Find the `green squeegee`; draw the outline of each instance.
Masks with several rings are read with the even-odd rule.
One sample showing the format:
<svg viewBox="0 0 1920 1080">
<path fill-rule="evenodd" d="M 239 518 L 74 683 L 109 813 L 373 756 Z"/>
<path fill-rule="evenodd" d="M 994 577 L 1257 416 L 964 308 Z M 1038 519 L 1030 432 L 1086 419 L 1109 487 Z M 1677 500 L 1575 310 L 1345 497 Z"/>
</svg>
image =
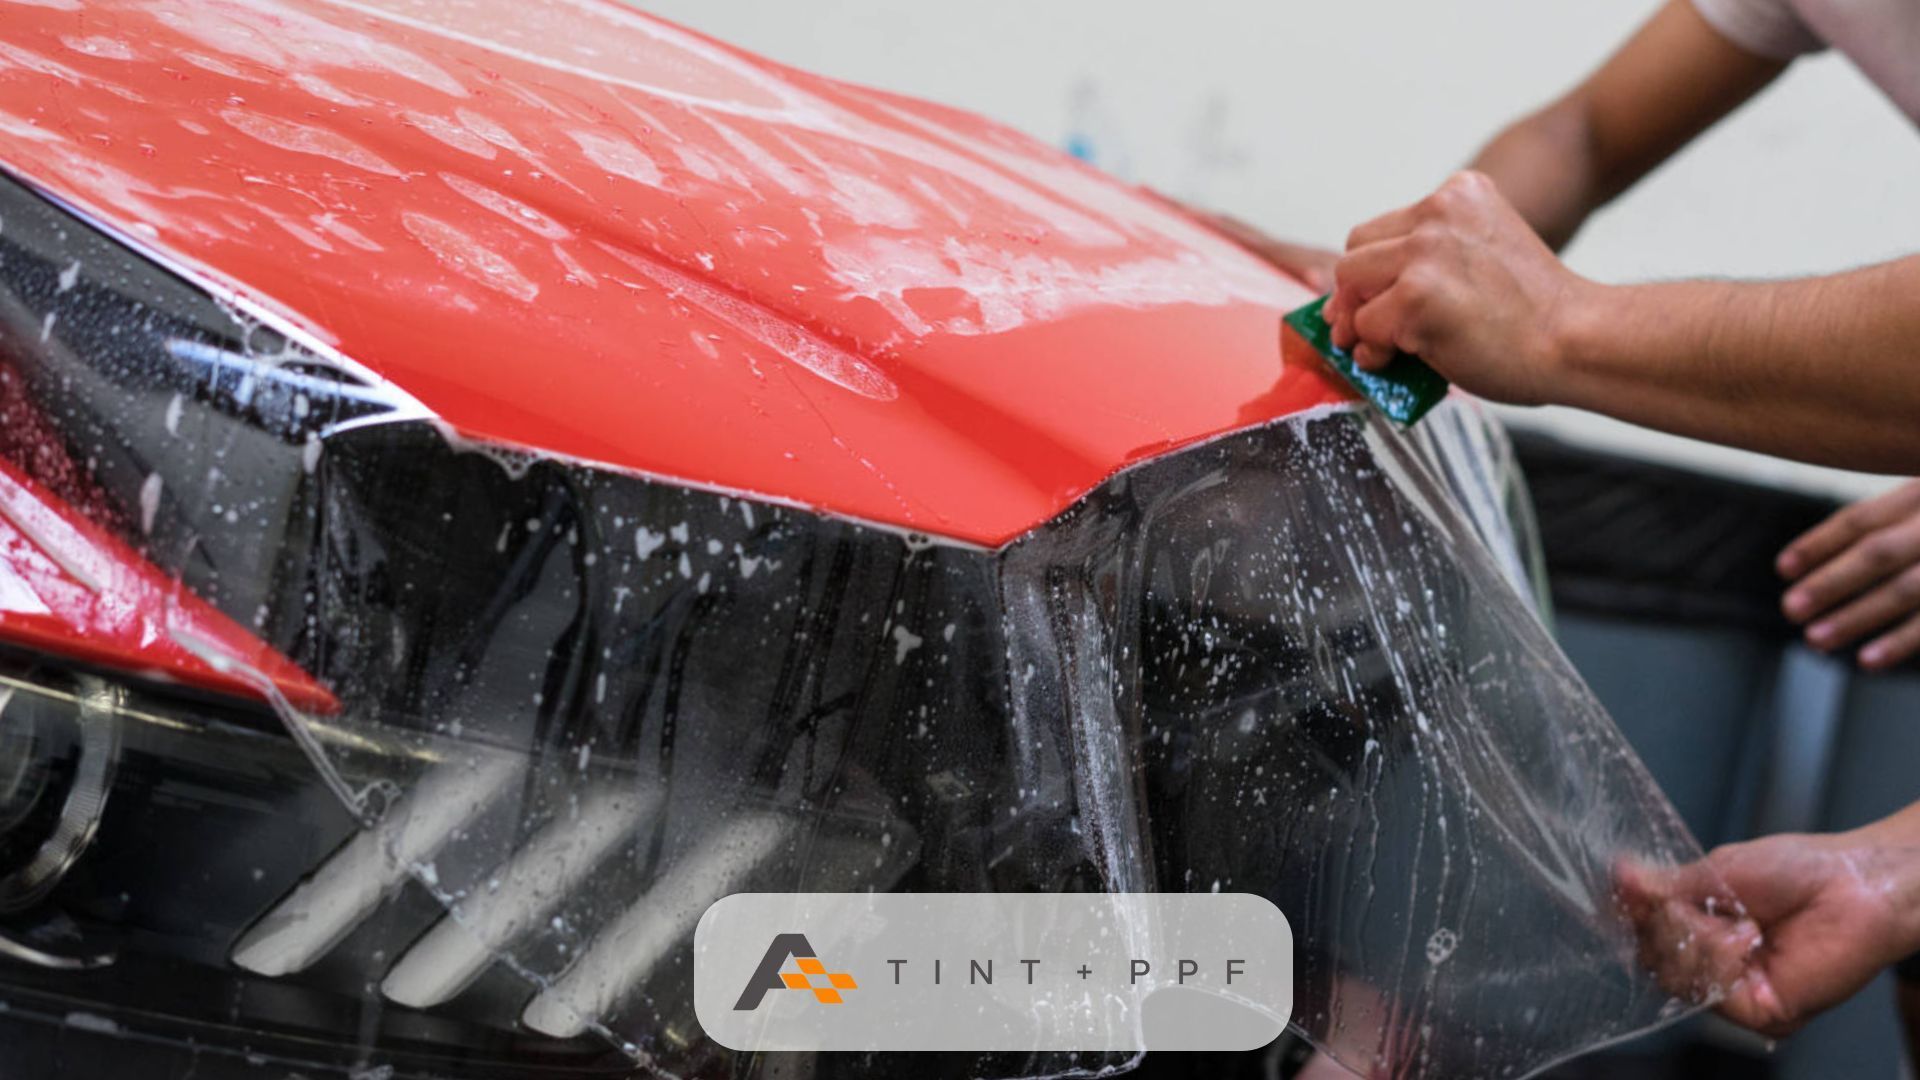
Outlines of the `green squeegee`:
<svg viewBox="0 0 1920 1080">
<path fill-rule="evenodd" d="M 1448 393 L 1449 384 L 1445 377 L 1414 355 L 1397 352 L 1382 371 L 1369 371 L 1358 367 L 1350 353 L 1335 346 L 1331 336 L 1331 329 L 1321 313 L 1327 297 L 1323 296 L 1286 315 L 1283 320 L 1356 390 L 1404 430 L 1416 423 Z"/>
</svg>

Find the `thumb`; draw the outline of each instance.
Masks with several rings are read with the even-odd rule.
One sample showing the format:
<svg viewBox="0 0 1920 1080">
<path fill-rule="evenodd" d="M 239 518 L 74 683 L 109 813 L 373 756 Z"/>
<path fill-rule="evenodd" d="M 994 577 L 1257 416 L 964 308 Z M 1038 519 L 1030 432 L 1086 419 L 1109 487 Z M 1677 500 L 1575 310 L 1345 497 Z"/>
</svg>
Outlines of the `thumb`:
<svg viewBox="0 0 1920 1080">
<path fill-rule="evenodd" d="M 1710 913 L 1738 917 L 1744 911 L 1725 886 L 1718 872 L 1706 858 L 1683 864 L 1662 866 L 1626 855 L 1615 862 L 1612 874 L 1616 894 L 1627 910 L 1644 909 L 1665 901 L 1674 901 L 1706 907 Z"/>
<path fill-rule="evenodd" d="M 1612 870 L 1617 900 L 1639 937 L 1640 961 L 1671 993 L 1697 1003 L 1724 998 L 1738 985 L 1750 996 L 1744 1004 L 1760 1010 L 1778 1003 L 1769 983 L 1749 978 L 1758 971 L 1754 961 L 1762 939 L 1761 931 L 1727 893 L 1716 871 L 1705 860 L 1666 868 L 1631 859 L 1621 859 Z"/>
<path fill-rule="evenodd" d="M 1642 922 L 1669 892 L 1663 872 L 1657 868 L 1626 856 L 1615 863 L 1612 876 L 1616 897 L 1628 916 L 1636 922 Z"/>
<path fill-rule="evenodd" d="M 1798 1025 L 1773 984 L 1763 964 L 1755 963 L 1727 985 L 1724 999 L 1718 1004 L 1717 1011 L 1733 1022 L 1751 1030 L 1778 1037 L 1791 1033 Z"/>
</svg>

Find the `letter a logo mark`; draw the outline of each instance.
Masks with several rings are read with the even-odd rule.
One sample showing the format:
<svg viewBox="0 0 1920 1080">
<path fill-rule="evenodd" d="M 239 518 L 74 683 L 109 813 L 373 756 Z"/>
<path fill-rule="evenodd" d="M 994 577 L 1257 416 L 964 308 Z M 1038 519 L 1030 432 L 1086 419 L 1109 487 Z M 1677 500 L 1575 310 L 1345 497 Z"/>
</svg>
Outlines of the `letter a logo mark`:
<svg viewBox="0 0 1920 1080">
<path fill-rule="evenodd" d="M 783 933 L 775 936 L 733 1008 L 737 1012 L 757 1009 L 768 991 L 787 989 L 809 989 L 817 1002 L 824 1004 L 842 1004 L 840 990 L 857 989 L 857 983 L 850 974 L 827 971 L 805 936 L 798 933 Z M 781 972 L 789 957 L 795 960 L 798 972 Z M 812 979 L 817 976 L 825 981 L 825 985 L 814 985 Z"/>
</svg>

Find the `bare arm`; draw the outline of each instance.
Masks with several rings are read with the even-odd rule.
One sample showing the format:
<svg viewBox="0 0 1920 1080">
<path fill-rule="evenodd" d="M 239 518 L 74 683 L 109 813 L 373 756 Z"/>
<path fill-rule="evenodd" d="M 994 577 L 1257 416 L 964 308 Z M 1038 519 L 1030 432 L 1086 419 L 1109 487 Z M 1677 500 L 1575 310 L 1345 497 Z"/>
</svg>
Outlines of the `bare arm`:
<svg viewBox="0 0 1920 1080">
<path fill-rule="evenodd" d="M 1417 354 L 1469 391 L 1500 401 L 1573 405 L 1675 433 L 1824 464 L 1883 472 L 1920 473 L 1920 256 L 1830 276 L 1779 282 L 1698 281 L 1632 286 L 1602 286 L 1567 270 L 1487 176 L 1461 172 L 1427 199 L 1356 228 L 1336 272 L 1336 290 L 1326 309 L 1336 343 L 1353 349 L 1360 365 L 1377 369 L 1397 349 Z"/>
<path fill-rule="evenodd" d="M 1628 188 L 1700 133 L 1756 94 L 1784 70 L 1784 62 L 1751 55 L 1723 37 L 1700 16 L 1690 0 L 1669 0 L 1604 64 L 1565 96 L 1509 125 L 1478 153 L 1470 168 L 1491 177 L 1529 225 L 1556 251 L 1568 243 L 1590 214 Z M 1275 239 L 1235 218 L 1190 206 L 1183 207 L 1256 255 L 1318 290 L 1330 287 L 1337 253 Z"/>
<path fill-rule="evenodd" d="M 1753 96 L 1784 71 L 1785 62 L 1754 56 L 1731 43 L 1710 26 L 1688 0 L 1670 0 L 1607 61 L 1569 94 L 1507 127 L 1480 152 L 1470 167 L 1491 177 L 1521 215 L 1556 251 L 1568 242 L 1591 213 L 1628 188 L 1703 131 Z"/>
<path fill-rule="evenodd" d="M 1559 398 L 1567 404 L 1594 409 L 1635 423 L 1735 446 L 1848 468 L 1897 473 L 1920 472 L 1920 260 L 1919 256 L 1834 275 L 1793 281 L 1750 283 L 1707 281 L 1581 289 L 1569 310 L 1562 339 Z"/>
</svg>

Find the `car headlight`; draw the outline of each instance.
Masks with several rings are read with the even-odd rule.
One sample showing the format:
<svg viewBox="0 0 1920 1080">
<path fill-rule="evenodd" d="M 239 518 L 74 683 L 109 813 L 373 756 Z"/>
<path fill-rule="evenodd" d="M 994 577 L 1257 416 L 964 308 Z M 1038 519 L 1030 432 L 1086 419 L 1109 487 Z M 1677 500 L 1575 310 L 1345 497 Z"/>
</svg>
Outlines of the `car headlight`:
<svg viewBox="0 0 1920 1080">
<path fill-rule="evenodd" d="M 0 905 L 0 911 L 23 911 L 42 900 L 88 847 L 103 816 L 118 757 L 117 726 L 111 718 L 110 690 L 93 679 L 54 699 L 36 687 L 17 687 L 0 683 L 0 793 Z M 97 961 L 92 956 L 43 960 L 49 966 L 87 966 Z"/>
<path fill-rule="evenodd" d="M 737 890 L 1240 890 L 1268 895 L 1289 915 L 1299 952 L 1295 1022 L 1347 1060 L 1409 1076 L 1519 1073 L 1670 1012 L 1611 912 L 1609 868 L 1625 852 L 1658 862 L 1698 854 L 1686 832 L 1532 614 L 1486 425 L 1457 403 L 1408 444 L 1346 411 L 1290 419 L 1193 446 L 1115 476 L 1056 520 L 995 552 L 909 535 L 787 505 L 461 439 L 405 395 L 239 297 L 218 298 L 13 183 L 0 188 L 0 510 L 0 640 L 0 977 L 8 1012 L 316 1069 L 380 1063 L 445 1074 L 757 1070 L 704 1039 L 690 1011 L 688 935 L 708 903 Z M 1046 1075 L 1125 1059 L 1051 1054 L 914 1061 L 914 1071 Z M 817 1075 L 857 1074 L 874 1061 L 827 1055 Z"/>
</svg>

